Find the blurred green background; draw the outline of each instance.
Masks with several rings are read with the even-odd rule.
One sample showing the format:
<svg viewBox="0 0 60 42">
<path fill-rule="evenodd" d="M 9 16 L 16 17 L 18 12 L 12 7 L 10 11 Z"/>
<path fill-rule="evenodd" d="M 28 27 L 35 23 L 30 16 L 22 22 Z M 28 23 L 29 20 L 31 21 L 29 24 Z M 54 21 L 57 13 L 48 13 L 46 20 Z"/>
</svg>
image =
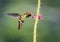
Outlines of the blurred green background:
<svg viewBox="0 0 60 42">
<path fill-rule="evenodd" d="M 33 42 L 33 33 L 34 21 L 35 23 L 34 19 L 28 18 L 27 18 L 23 24 L 22 28 L 20 29 L 22 30 L 19 30 L 17 29 L 18 25 L 18 19 L 15 18 L 10 16 L 7 16 L 7 13 L 16 13 L 23 14 L 28 11 L 32 13 L 30 14 L 36 14 L 37 2 L 37 0 L 0 0 L 0 42 Z M 43 19 L 41 22 L 40 19 L 38 23 L 37 34 L 37 42 L 60 42 L 60 0 L 41 0 L 41 11 L 40 9 L 42 16 L 43 14 Z"/>
</svg>

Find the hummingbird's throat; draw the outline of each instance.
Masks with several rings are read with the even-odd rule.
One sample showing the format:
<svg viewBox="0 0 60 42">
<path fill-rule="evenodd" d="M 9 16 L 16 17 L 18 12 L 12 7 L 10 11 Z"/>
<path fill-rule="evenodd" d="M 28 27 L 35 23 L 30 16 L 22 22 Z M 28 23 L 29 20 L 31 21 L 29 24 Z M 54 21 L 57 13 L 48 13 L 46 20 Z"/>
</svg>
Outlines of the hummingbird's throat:
<svg viewBox="0 0 60 42">
<path fill-rule="evenodd" d="M 17 20 L 21 22 L 19 23 L 21 23 L 25 22 L 21 20 Z"/>
</svg>

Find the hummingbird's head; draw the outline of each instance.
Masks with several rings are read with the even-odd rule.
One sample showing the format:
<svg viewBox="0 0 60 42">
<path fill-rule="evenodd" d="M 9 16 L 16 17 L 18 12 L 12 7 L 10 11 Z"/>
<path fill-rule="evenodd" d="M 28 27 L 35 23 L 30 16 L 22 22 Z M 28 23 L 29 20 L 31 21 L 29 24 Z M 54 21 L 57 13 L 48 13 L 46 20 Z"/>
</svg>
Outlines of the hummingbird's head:
<svg viewBox="0 0 60 42">
<path fill-rule="evenodd" d="M 31 15 L 31 13 L 29 12 L 27 12 L 23 15 L 26 15 L 26 17 L 30 17 Z"/>
</svg>

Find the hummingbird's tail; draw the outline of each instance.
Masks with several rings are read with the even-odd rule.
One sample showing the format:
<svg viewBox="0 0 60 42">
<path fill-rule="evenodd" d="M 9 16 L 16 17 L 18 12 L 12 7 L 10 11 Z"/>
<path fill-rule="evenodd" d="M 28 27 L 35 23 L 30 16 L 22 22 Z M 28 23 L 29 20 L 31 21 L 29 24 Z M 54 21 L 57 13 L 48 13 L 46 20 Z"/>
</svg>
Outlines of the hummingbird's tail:
<svg viewBox="0 0 60 42">
<path fill-rule="evenodd" d="M 18 29 L 19 31 L 21 27 L 22 29 L 22 23 L 19 19 L 18 24 Z"/>
</svg>

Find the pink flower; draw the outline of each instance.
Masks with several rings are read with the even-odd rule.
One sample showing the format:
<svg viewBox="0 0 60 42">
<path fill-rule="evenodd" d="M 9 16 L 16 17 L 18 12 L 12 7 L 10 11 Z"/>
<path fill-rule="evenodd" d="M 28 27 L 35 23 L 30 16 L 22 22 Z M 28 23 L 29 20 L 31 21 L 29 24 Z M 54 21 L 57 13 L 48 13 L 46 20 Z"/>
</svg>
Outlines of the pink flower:
<svg viewBox="0 0 60 42">
<path fill-rule="evenodd" d="M 41 14 L 38 14 L 38 18 L 39 20 L 43 20 L 43 18 Z M 32 15 L 31 17 L 35 19 L 36 17 L 36 15 Z"/>
<path fill-rule="evenodd" d="M 39 14 L 38 17 L 38 19 L 43 20 L 43 18 L 41 14 Z"/>
</svg>

